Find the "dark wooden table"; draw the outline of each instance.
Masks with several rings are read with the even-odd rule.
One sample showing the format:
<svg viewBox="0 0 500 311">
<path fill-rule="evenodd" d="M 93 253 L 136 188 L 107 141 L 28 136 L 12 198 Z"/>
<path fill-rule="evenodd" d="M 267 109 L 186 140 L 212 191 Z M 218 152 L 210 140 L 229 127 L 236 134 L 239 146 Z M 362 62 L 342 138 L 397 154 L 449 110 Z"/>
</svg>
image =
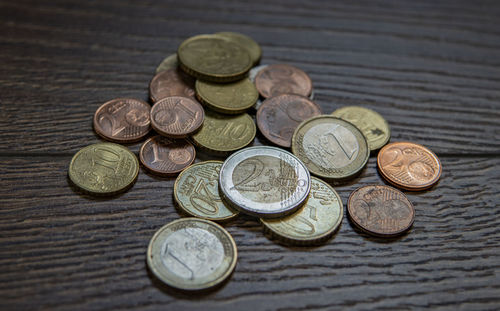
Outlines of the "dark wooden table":
<svg viewBox="0 0 500 311">
<path fill-rule="evenodd" d="M 0 310 L 195 310 L 258 310 L 405 309 L 492 310 L 500 308 L 500 2 L 496 1 L 362 1 L 205 1 L 50 1 L 0 0 Z M 224 287 L 205 295 L 183 295 L 164 289 L 148 272 L 144 258 L 150 238 L 162 225 L 180 217 L 172 205 L 173 179 L 154 178 L 141 170 L 136 185 L 122 196 L 102 200 L 79 194 L 68 185 L 67 170 L 72 155 L 82 147 L 101 141 L 92 130 L 92 115 L 102 103 L 116 97 L 148 98 L 148 85 L 157 65 L 190 35 L 236 30 L 252 37 L 263 46 L 263 64 L 283 62 L 300 67 L 312 76 L 317 101 L 326 114 L 343 105 L 360 105 L 380 112 L 392 127 L 392 141 L 406 140 L 422 144 L 436 152 L 444 165 L 440 183 L 430 191 L 406 194 L 416 207 L 416 219 L 411 232 L 395 241 L 385 242 L 356 232 L 346 217 L 334 238 L 321 247 L 284 247 L 265 237 L 257 219 L 243 216 L 225 226 L 236 240 L 240 257 L 234 274 Z M 345 204 L 350 193 L 359 186 L 384 183 L 376 169 L 376 159 L 373 155 L 361 176 L 336 188 Z M 254 144 L 266 144 L 261 135 Z M 140 143 L 129 146 L 137 153 Z"/>
</svg>

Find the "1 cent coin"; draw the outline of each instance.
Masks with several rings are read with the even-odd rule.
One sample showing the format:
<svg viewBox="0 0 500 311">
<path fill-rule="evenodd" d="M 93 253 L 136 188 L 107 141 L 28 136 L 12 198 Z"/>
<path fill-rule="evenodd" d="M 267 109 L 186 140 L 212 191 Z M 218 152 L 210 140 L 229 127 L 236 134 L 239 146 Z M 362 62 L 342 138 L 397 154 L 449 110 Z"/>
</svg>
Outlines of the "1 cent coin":
<svg viewBox="0 0 500 311">
<path fill-rule="evenodd" d="M 292 152 L 305 163 L 311 173 L 327 179 L 341 181 L 352 177 L 358 174 L 364 167 L 368 160 L 370 153 L 365 137 L 358 128 L 351 123 L 329 115 L 324 115 L 311 118 L 302 122 L 296 129 L 292 138 Z"/>
<path fill-rule="evenodd" d="M 369 185 L 355 190 L 350 196 L 348 200 L 347 209 L 349 215 L 354 224 L 362 230 L 373 235 L 383 237 L 390 237 L 398 235 L 408 230 L 412 225 L 414 221 L 415 213 L 414 207 L 403 193 L 391 187 L 383 185 Z"/>
<path fill-rule="evenodd" d="M 147 135 L 151 128 L 150 123 L 150 105 L 140 100 L 125 98 L 118 98 L 107 102 L 98 108 L 94 115 L 93 122 L 94 129 L 98 135 L 107 140 L 120 143 L 129 143 L 138 141 Z"/>
<path fill-rule="evenodd" d="M 307 97 L 312 93 L 312 82 L 309 76 L 303 71 L 293 66 L 285 64 L 273 64 L 261 69 L 255 78 L 255 82 L 257 89 L 262 97 L 266 98 L 283 94 L 295 94 Z"/>
<path fill-rule="evenodd" d="M 429 188 L 436 184 L 440 177 L 442 171 L 442 167 L 440 161 L 436 155 L 427 148 L 421 145 L 409 142 L 396 142 L 387 145 L 378 152 L 377 163 L 379 171 L 384 178 L 390 183 L 397 187 L 407 190 L 416 191 L 424 190 Z"/>
<path fill-rule="evenodd" d="M 191 291 L 208 289 L 216 286 L 228 278 L 234 270 L 237 260 L 237 248 L 232 236 L 221 226 L 211 221 L 194 218 L 182 218 L 169 223 L 158 230 L 151 239 L 147 252 L 147 264 L 152 273 L 160 280 L 169 286 L 178 289 Z"/>
<path fill-rule="evenodd" d="M 219 186 L 223 197 L 235 208 L 247 214 L 263 218 L 273 218 L 285 216 L 297 210 L 307 198 L 311 185 L 311 180 L 308 169 L 297 157 L 279 148 L 263 146 L 245 148 L 236 152 L 226 159 L 220 171 L 219 178 Z"/>
<path fill-rule="evenodd" d="M 144 167 L 154 174 L 165 176 L 169 176 L 176 175 L 191 164 L 193 163 L 196 154 L 194 146 L 188 141 L 184 139 L 175 140 L 160 136 L 155 136 L 148 139 L 142 146 L 140 150 L 140 160 Z"/>
<path fill-rule="evenodd" d="M 125 147 L 114 143 L 98 143 L 83 148 L 75 154 L 70 163 L 68 175 L 73 184 L 86 192 L 96 195 L 113 195 L 123 191 L 131 187 L 137 178 L 139 170 L 139 163 L 135 155 Z"/>
<path fill-rule="evenodd" d="M 340 197 L 334 189 L 327 183 L 315 177 L 311 177 L 311 189 L 306 203 L 296 212 L 286 217 L 278 219 L 260 219 L 263 225 L 265 230 L 282 242 L 289 244 L 308 245 L 321 243 L 329 239 L 339 226 L 343 217 L 343 205 Z"/>
<path fill-rule="evenodd" d="M 155 102 L 166 97 L 175 96 L 179 96 L 188 97 L 194 99 L 195 97 L 195 93 L 194 86 L 195 80 L 191 77 L 182 72 L 175 68 L 171 69 L 164 70 L 155 75 L 151 81 L 149 86 L 149 90 L 151 101 Z"/>
<path fill-rule="evenodd" d="M 218 182 L 219 173 L 223 163 L 222 161 L 207 161 L 194 164 L 182 171 L 177 178 L 174 185 L 174 196 L 177 206 L 184 212 L 192 216 L 198 217 L 214 221 L 223 221 L 231 219 L 237 216 L 240 213 L 231 208 L 220 198 Z"/>
<path fill-rule="evenodd" d="M 312 101 L 305 97 L 299 95 L 287 94 L 282 94 L 265 100 L 258 110 L 256 116 L 256 123 L 261 133 L 271 142 L 279 146 L 288 148 L 290 147 L 293 134 L 296 128 L 301 122 L 314 116 L 321 115 L 321 108 Z"/>
<path fill-rule="evenodd" d="M 193 99 L 179 96 L 173 96 L 159 100 L 151 109 L 151 123 L 153 128 L 160 134 L 167 137 L 176 138 L 183 138 L 192 134 L 198 130 L 203 123 L 204 117 L 204 111 L 202 106 Z"/>
</svg>

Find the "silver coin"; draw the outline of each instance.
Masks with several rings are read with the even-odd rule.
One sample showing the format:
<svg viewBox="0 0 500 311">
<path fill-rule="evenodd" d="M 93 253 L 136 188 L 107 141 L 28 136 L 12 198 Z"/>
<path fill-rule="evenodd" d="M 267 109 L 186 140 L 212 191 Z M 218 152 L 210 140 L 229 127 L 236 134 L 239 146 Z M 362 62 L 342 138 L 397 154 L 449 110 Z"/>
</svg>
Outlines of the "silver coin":
<svg viewBox="0 0 500 311">
<path fill-rule="evenodd" d="M 247 214 L 264 218 L 280 217 L 292 213 L 302 205 L 308 196 L 311 186 L 311 177 L 305 165 L 296 157 L 290 153 L 278 148 L 265 146 L 260 146 L 243 149 L 231 155 L 224 163 L 219 174 L 219 185 L 222 197 L 235 208 Z"/>
<path fill-rule="evenodd" d="M 147 255 L 147 264 L 154 275 L 169 286 L 184 290 L 200 290 L 214 287 L 229 277 L 234 269 L 237 261 L 237 251 L 235 242 L 229 233 L 222 227 L 208 220 L 193 218 L 182 218 L 166 225 L 156 232 L 149 244 Z"/>
</svg>

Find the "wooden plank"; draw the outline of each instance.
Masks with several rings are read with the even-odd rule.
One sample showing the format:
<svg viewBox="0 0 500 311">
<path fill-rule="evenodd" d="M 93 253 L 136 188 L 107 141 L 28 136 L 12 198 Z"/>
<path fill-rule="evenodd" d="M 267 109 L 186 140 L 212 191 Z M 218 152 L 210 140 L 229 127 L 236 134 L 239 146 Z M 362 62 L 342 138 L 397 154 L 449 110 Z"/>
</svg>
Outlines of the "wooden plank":
<svg viewBox="0 0 500 311">
<path fill-rule="evenodd" d="M 238 265 L 230 281 L 222 288 L 205 296 L 181 295 L 162 289 L 147 272 L 145 254 L 151 235 L 164 224 L 180 217 L 173 207 L 172 190 L 174 179 L 162 179 L 150 176 L 141 171 L 137 183 L 125 194 L 113 199 L 93 198 L 76 193 L 69 187 L 66 176 L 70 157 L 38 157 L 17 159 L 8 157 L 0 161 L 2 207 L 0 211 L 0 263 L 2 267 L 0 278 L 0 295 L 3 305 L 10 309 L 29 309 L 48 308 L 54 310 L 83 309 L 189 309 L 224 310 L 247 309 L 297 309 L 318 310 L 332 308 L 374 309 L 378 307 L 399 309 L 429 307 L 442 308 L 493 309 L 499 305 L 500 280 L 497 274 L 500 264 L 499 210 L 494 206 L 500 199 L 498 192 L 500 158 L 442 157 L 444 170 L 440 183 L 432 190 L 419 193 L 406 193 L 416 207 L 416 221 L 410 233 L 393 242 L 374 239 L 355 231 L 346 217 L 334 238 L 321 247 L 284 247 L 264 237 L 257 219 L 243 216 L 225 226 L 235 239 L 239 253 Z M 371 158 L 361 176 L 346 185 L 335 186 L 345 204 L 351 191 L 363 185 L 383 182 L 376 171 L 375 158 Z"/>
</svg>

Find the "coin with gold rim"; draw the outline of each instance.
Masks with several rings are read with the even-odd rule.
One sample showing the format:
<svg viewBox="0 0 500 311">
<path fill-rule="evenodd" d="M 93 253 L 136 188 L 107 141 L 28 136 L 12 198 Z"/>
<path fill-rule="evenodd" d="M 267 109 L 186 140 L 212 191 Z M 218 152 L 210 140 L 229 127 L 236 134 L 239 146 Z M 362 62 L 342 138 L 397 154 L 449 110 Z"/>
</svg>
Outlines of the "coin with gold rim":
<svg viewBox="0 0 500 311">
<path fill-rule="evenodd" d="M 83 148 L 74 155 L 69 166 L 69 177 L 73 184 L 88 193 L 98 195 L 112 195 L 123 191 L 131 187 L 137 178 L 139 170 L 139 163 L 137 157 L 125 147 L 114 143 L 98 143 Z"/>
<path fill-rule="evenodd" d="M 258 98 L 259 94 L 253 83 L 248 79 L 244 79 L 231 83 L 221 84 L 206 82 L 197 79 L 195 86 L 197 99 L 198 98 L 201 103 L 218 112 L 228 114 L 237 114 L 245 111 L 254 105 Z"/>
<path fill-rule="evenodd" d="M 167 224 L 158 230 L 151 239 L 147 252 L 147 263 L 150 270 L 156 277 L 167 285 L 174 288 L 189 291 L 205 290 L 219 285 L 231 275 L 236 265 L 237 259 L 237 249 L 233 238 L 223 227 L 211 221 L 197 218 L 182 218 Z"/>
<path fill-rule="evenodd" d="M 197 35 L 186 40 L 179 46 L 177 54 L 180 67 L 189 74 L 195 77 L 205 80 L 215 82 L 229 82 L 239 80 L 249 71 L 252 65 L 251 59 L 246 49 L 230 40 L 221 36 L 211 35 Z"/>
<path fill-rule="evenodd" d="M 194 164 L 183 170 L 176 180 L 174 186 L 174 196 L 177 206 L 184 212 L 192 216 L 215 221 L 223 221 L 231 219 L 237 216 L 239 212 L 231 208 L 220 198 L 219 193 L 218 179 L 220 169 L 223 163 L 222 161 L 207 161 Z"/>
<path fill-rule="evenodd" d="M 219 32 L 214 35 L 221 36 L 227 38 L 244 47 L 248 52 L 252 60 L 253 65 L 258 64 L 260 60 L 262 55 L 262 51 L 258 43 L 248 36 L 240 33 L 232 32 Z"/>
<path fill-rule="evenodd" d="M 334 116 L 350 122 L 361 130 L 367 140 L 368 145 L 371 151 L 377 150 L 387 144 L 390 138 L 390 129 L 386 120 L 377 112 L 363 107 L 355 106 L 346 106 L 336 110 L 331 114 Z"/>
<path fill-rule="evenodd" d="M 259 219 L 264 227 L 265 231 L 275 237 L 280 241 L 286 244 L 308 245 L 317 244 L 324 242 L 330 238 L 335 233 L 343 218 L 343 206 L 341 198 L 331 186 L 322 180 L 315 177 L 311 177 L 311 189 L 306 203 L 296 212 L 284 218 L 276 219 Z"/>
<path fill-rule="evenodd" d="M 210 110 L 206 110 L 204 122 L 201 128 L 198 132 L 191 136 L 193 143 L 199 148 L 208 152 L 225 155 L 231 152 L 242 148 L 248 145 L 254 140 L 256 132 L 256 126 L 249 114 L 227 115 L 217 113 Z"/>
</svg>

